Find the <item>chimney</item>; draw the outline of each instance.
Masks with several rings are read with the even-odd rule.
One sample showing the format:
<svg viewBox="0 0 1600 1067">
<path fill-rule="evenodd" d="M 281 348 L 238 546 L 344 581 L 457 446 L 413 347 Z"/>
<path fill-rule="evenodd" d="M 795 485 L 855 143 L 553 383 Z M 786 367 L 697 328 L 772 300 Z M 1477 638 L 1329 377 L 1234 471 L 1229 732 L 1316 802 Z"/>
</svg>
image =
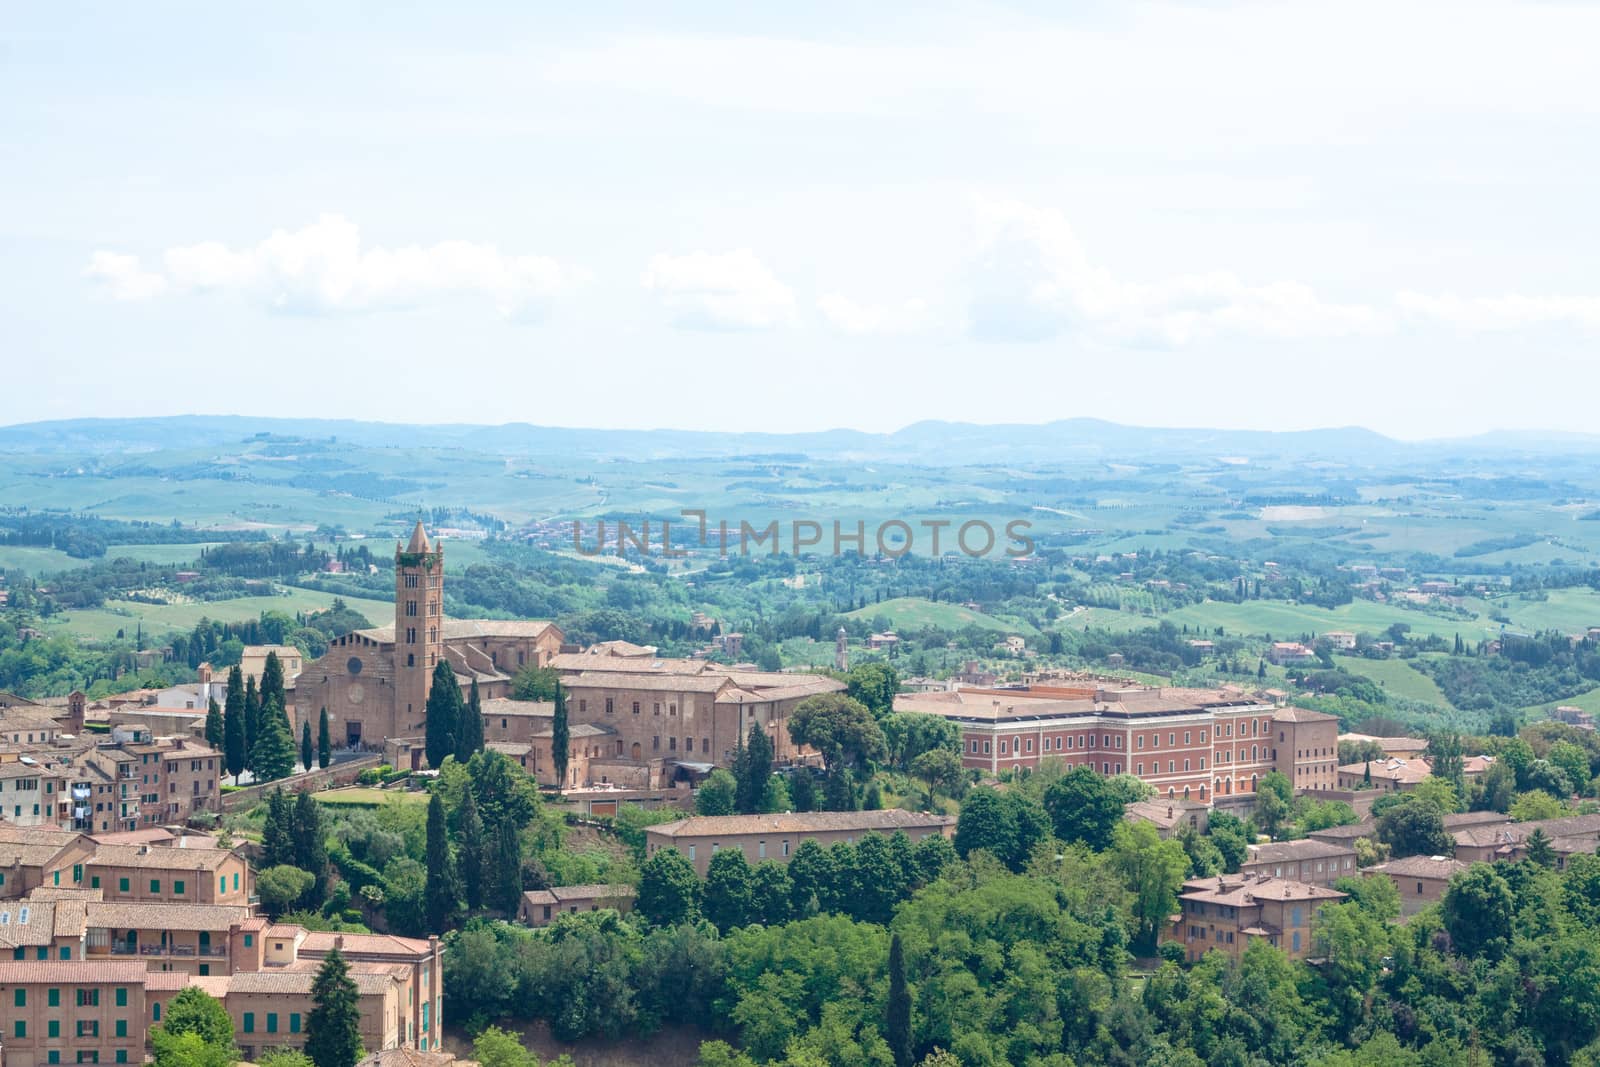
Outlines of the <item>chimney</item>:
<svg viewBox="0 0 1600 1067">
<path fill-rule="evenodd" d="M 336 935 L 334 942 L 334 949 L 341 951 L 344 949 L 344 937 L 342 933 Z"/>
</svg>

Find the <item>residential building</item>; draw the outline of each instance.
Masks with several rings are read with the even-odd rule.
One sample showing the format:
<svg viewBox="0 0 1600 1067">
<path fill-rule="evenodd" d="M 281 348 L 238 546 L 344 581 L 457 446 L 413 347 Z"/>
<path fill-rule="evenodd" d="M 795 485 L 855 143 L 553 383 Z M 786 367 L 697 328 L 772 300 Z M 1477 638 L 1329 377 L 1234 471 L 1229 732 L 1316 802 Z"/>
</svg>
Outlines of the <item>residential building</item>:
<svg viewBox="0 0 1600 1067">
<path fill-rule="evenodd" d="M 1360 733 L 1344 733 L 1338 735 L 1338 742 L 1367 743 L 1374 743 L 1381 747 L 1384 755 L 1391 758 L 1409 759 L 1421 757 L 1427 750 L 1429 743 L 1426 739 L 1400 736 L 1391 737 L 1371 735 Z"/>
<path fill-rule="evenodd" d="M 0 1040 L 6 1067 L 43 1067 L 48 1064 L 142 1064 L 146 1038 L 145 967 L 137 961 L 26 961 L 0 961 L 0 1017 L 4 1030 Z"/>
<path fill-rule="evenodd" d="M 1372 789 L 1391 792 L 1403 792 L 1415 789 L 1418 784 L 1432 775 L 1432 768 L 1428 761 L 1420 758 L 1412 759 L 1391 758 L 1339 766 L 1337 770 L 1337 788 L 1344 790 Z"/>
<path fill-rule="evenodd" d="M 1150 823 L 1155 826 L 1160 837 L 1164 839 L 1174 836 L 1186 828 L 1191 829 L 1198 833 L 1204 833 L 1208 826 L 1210 809 L 1207 805 L 1194 801 L 1158 799 L 1134 802 L 1127 805 L 1124 811 L 1124 820 Z"/>
<path fill-rule="evenodd" d="M 956 820 L 952 817 L 887 809 L 877 811 L 792 813 L 763 815 L 697 816 L 646 828 L 646 853 L 650 857 L 663 848 L 674 848 L 687 857 L 702 877 L 706 874 L 712 856 L 724 848 L 740 848 L 751 865 L 770 858 L 786 865 L 796 848 L 807 839 L 826 847 L 838 842 L 853 844 L 868 834 L 890 835 L 903 831 L 913 843 L 933 835 L 953 837 Z"/>
<path fill-rule="evenodd" d="M 1338 878 L 1355 876 L 1358 872 L 1355 848 L 1349 844 L 1339 844 L 1309 839 L 1248 846 L 1248 856 L 1239 869 L 1242 874 L 1330 887 Z"/>
<path fill-rule="evenodd" d="M 1235 874 L 1188 881 L 1179 896 L 1181 912 L 1168 937 L 1184 946 L 1188 960 L 1194 961 L 1214 949 L 1240 959 L 1251 939 L 1261 939 L 1282 950 L 1294 960 L 1313 956 L 1313 927 L 1321 906 L 1345 899 L 1346 895 L 1328 888 L 1289 880 Z"/>
<path fill-rule="evenodd" d="M 1594 853 L 1600 845 L 1600 815 L 1577 815 L 1558 818 L 1517 823 L 1502 822 L 1470 826 L 1450 831 L 1455 840 L 1454 858 L 1470 863 L 1503 860 L 1516 861 L 1526 856 L 1526 840 L 1538 829 L 1550 840 L 1558 868 L 1563 868 L 1571 855 Z"/>
<path fill-rule="evenodd" d="M 145 845 L 99 845 L 84 866 L 84 887 L 101 890 L 106 901 L 246 905 L 254 898 L 254 872 L 243 858 L 230 850 L 199 847 L 164 847 Z"/>
<path fill-rule="evenodd" d="M 536 927 L 547 925 L 561 914 L 612 909 L 624 913 L 632 910 L 636 894 L 634 887 L 630 885 L 591 884 L 559 887 L 523 892 L 518 911 L 518 919 L 525 924 Z"/>
<path fill-rule="evenodd" d="M 1315 662 L 1317 658 L 1314 650 L 1299 642 L 1274 642 L 1268 650 L 1266 658 L 1273 664 L 1283 666 L 1292 666 Z"/>
<path fill-rule="evenodd" d="M 1451 878 L 1469 868 L 1470 864 L 1451 857 L 1437 856 L 1412 856 L 1379 864 L 1364 870 L 1362 874 L 1367 877 L 1386 876 L 1394 883 L 1400 897 L 1402 918 L 1408 918 L 1440 900 Z"/>
<path fill-rule="evenodd" d="M 1332 649 L 1343 651 L 1353 650 L 1357 643 L 1357 636 L 1354 632 L 1338 631 L 1331 631 L 1323 634 L 1322 639 L 1326 641 Z"/>
</svg>

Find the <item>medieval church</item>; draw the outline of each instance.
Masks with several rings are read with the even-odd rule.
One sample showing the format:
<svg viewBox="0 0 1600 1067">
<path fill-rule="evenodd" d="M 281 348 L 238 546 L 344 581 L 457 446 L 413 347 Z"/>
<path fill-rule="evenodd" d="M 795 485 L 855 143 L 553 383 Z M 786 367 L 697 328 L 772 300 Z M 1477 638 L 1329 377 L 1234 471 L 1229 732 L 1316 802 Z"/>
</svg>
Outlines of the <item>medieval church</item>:
<svg viewBox="0 0 1600 1067">
<path fill-rule="evenodd" d="M 426 703 L 435 667 L 442 658 L 449 663 L 464 693 L 476 679 L 483 700 L 509 697 L 513 676 L 526 665 L 547 666 L 562 649 L 563 633 L 549 621 L 455 620 L 446 618 L 443 609 L 444 547 L 430 542 L 420 520 L 403 550 L 397 543 L 395 561 L 395 617 L 393 625 L 355 631 L 335 640 L 321 658 L 306 665 L 294 683 L 294 702 L 298 718 L 310 721 L 315 732 L 320 709 L 327 708 L 334 745 L 377 747 L 387 738 L 418 736 L 424 732 Z"/>
</svg>

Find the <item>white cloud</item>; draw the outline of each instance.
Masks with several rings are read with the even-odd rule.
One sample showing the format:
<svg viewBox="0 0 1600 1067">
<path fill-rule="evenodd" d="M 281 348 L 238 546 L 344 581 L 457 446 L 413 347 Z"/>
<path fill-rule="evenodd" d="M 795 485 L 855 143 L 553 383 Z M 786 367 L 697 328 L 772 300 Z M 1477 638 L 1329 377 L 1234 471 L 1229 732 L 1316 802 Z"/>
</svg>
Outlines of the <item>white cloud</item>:
<svg viewBox="0 0 1600 1067">
<path fill-rule="evenodd" d="M 984 339 L 1039 340 L 1070 331 L 1120 343 L 1178 345 L 1219 335 L 1285 339 L 1337 336 L 1385 329 L 1387 317 L 1369 306 L 1327 303 L 1306 285 L 1286 280 L 1251 286 L 1226 271 L 1178 276 L 1150 283 L 1127 282 L 1093 262 L 1061 212 L 1013 202 L 986 202 L 979 205 L 979 246 L 969 307 L 971 332 Z"/>
<path fill-rule="evenodd" d="M 1397 306 L 1410 314 L 1455 328 L 1473 332 L 1505 331 L 1545 325 L 1568 325 L 1590 330 L 1600 330 L 1600 297 L 1506 295 L 1494 297 L 1465 298 L 1455 294 L 1427 294 L 1403 291 L 1396 298 Z"/>
<path fill-rule="evenodd" d="M 843 333 L 854 335 L 894 335 L 915 333 L 926 329 L 931 324 L 927 304 L 919 299 L 909 299 L 899 304 L 872 305 L 860 303 L 839 294 L 825 294 L 817 299 L 818 310 L 833 327 Z"/>
<path fill-rule="evenodd" d="M 357 225 L 340 215 L 323 215 L 316 223 L 294 231 L 277 230 L 253 247 L 234 249 L 215 241 L 169 248 L 162 257 L 164 274 L 143 273 L 135 257 L 98 252 L 89 272 L 111 279 L 130 299 L 145 299 L 167 291 L 236 292 L 276 310 L 306 313 L 360 312 L 411 307 L 450 293 L 487 295 L 502 315 L 519 318 L 540 318 L 551 303 L 587 280 L 587 272 L 547 257 L 504 254 L 492 245 L 452 240 L 425 246 L 363 246 Z"/>
<path fill-rule="evenodd" d="M 85 275 L 108 288 L 114 299 L 128 301 L 144 300 L 158 295 L 166 289 L 166 280 L 160 275 L 144 270 L 138 257 L 101 250 L 93 253 Z"/>
<path fill-rule="evenodd" d="M 794 321 L 796 301 L 791 289 L 779 280 L 750 250 L 742 249 L 725 253 L 695 252 L 679 256 L 659 254 L 651 259 L 640 281 L 646 288 L 656 293 L 676 326 L 689 329 L 728 330 L 757 330 L 789 325 Z"/>
</svg>

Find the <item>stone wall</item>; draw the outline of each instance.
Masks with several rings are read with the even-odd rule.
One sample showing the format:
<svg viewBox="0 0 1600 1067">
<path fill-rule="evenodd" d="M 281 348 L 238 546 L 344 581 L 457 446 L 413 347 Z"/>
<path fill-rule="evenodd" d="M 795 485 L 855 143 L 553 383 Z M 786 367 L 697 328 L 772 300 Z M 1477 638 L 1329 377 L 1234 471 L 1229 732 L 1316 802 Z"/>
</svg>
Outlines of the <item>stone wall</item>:
<svg viewBox="0 0 1600 1067">
<path fill-rule="evenodd" d="M 248 808 L 257 803 L 271 790 L 281 788 L 286 792 L 312 791 L 354 784 L 364 770 L 380 766 L 384 760 L 382 754 L 371 754 L 281 779 L 224 793 L 220 799 L 223 812 L 230 812 Z"/>
</svg>

